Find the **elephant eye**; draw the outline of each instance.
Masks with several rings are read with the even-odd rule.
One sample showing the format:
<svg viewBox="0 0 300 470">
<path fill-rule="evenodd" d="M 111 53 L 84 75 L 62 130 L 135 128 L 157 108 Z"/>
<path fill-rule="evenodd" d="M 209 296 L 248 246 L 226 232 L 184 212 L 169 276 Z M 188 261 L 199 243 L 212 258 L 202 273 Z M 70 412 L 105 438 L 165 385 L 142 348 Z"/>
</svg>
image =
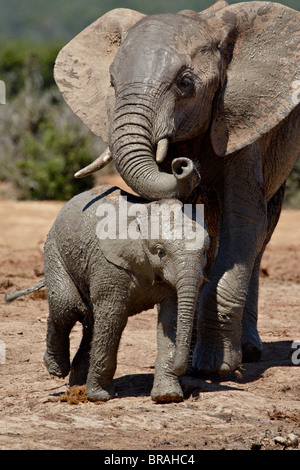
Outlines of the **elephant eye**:
<svg viewBox="0 0 300 470">
<path fill-rule="evenodd" d="M 161 260 L 165 255 L 165 253 L 163 249 L 162 248 L 158 248 L 157 253 L 158 256 Z"/>
<path fill-rule="evenodd" d="M 184 95 L 188 95 L 194 92 L 194 81 L 192 77 L 188 74 L 184 74 L 186 75 L 182 75 L 178 78 L 177 85 L 179 89 Z"/>
</svg>

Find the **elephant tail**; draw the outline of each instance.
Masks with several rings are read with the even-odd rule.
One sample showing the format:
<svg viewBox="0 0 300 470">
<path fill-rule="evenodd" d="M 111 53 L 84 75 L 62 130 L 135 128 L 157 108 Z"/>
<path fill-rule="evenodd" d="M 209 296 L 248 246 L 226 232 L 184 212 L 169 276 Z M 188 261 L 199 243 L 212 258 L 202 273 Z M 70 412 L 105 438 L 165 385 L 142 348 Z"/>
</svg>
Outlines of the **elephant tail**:
<svg viewBox="0 0 300 470">
<path fill-rule="evenodd" d="M 45 287 L 45 278 L 43 278 L 36 284 L 26 289 L 14 292 L 14 293 L 8 294 L 5 296 L 5 300 L 8 304 L 9 303 L 22 297 L 38 290 L 44 287 Z"/>
</svg>

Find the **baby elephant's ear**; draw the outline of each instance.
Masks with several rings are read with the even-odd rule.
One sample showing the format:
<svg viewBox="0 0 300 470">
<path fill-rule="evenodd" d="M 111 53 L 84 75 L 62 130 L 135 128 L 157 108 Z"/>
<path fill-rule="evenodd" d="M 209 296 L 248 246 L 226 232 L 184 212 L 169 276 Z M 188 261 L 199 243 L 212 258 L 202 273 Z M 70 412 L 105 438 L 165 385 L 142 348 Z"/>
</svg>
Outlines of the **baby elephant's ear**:
<svg viewBox="0 0 300 470">
<path fill-rule="evenodd" d="M 110 85 L 110 79 L 109 68 L 127 31 L 145 15 L 135 11 L 121 8 L 113 10 L 98 19 L 67 44 L 60 52 L 57 58 L 54 70 L 54 74 L 58 87 L 69 106 L 90 130 L 106 142 L 108 141 L 108 131 L 110 119 L 114 106 L 114 94 L 113 89 Z"/>
<path fill-rule="evenodd" d="M 115 265 L 139 276 L 148 281 L 152 282 L 154 279 L 154 271 L 145 252 L 144 247 L 145 240 L 140 236 L 140 227 L 136 220 L 131 221 L 131 226 L 126 236 L 123 232 L 120 234 L 117 228 L 116 233 L 116 237 L 112 239 L 107 238 L 100 240 L 100 247 L 102 252 L 107 260 Z M 132 238 L 132 233 L 136 233 L 137 238 Z"/>
</svg>

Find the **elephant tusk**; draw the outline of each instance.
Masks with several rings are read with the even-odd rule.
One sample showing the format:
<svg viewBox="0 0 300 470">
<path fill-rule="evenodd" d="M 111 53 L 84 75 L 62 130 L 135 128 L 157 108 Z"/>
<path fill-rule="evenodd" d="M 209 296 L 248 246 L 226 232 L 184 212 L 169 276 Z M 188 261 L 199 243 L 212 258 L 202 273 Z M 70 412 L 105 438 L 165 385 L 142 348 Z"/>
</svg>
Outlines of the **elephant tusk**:
<svg viewBox="0 0 300 470">
<path fill-rule="evenodd" d="M 105 151 L 94 161 L 93 162 L 82 169 L 75 173 L 74 177 L 77 178 L 81 178 L 87 176 L 96 171 L 101 169 L 107 165 L 112 159 L 112 155 L 108 146 Z"/>
<path fill-rule="evenodd" d="M 156 159 L 156 162 L 159 163 L 163 162 L 167 155 L 168 149 L 168 139 L 166 138 L 162 139 L 157 143 Z"/>
</svg>

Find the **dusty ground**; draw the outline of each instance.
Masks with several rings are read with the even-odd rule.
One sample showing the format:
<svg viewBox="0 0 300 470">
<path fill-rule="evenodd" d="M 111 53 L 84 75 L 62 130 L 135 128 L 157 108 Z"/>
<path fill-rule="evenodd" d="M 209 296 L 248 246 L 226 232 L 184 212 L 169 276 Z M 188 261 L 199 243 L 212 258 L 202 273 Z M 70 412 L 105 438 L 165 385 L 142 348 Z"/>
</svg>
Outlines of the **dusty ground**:
<svg viewBox="0 0 300 470">
<path fill-rule="evenodd" d="M 150 396 L 156 350 L 156 312 L 149 311 L 130 319 L 122 338 L 115 381 L 118 397 L 102 405 L 83 401 L 76 404 L 64 400 L 68 387 L 67 380 L 50 377 L 43 364 L 47 311 L 47 302 L 42 291 L 10 304 L 4 303 L 4 294 L 34 284 L 43 273 L 42 246 L 46 235 L 63 203 L 53 202 L 16 202 L 3 199 L 0 204 L 0 338 L 6 344 L 6 360 L 0 367 L 0 449 L 52 449 L 159 450 L 252 449 L 300 449 L 300 366 L 294 366 L 291 359 L 292 341 L 300 341 L 300 211 L 284 211 L 263 260 L 261 277 L 259 329 L 264 345 L 264 353 L 260 363 L 243 365 L 242 376 L 231 375 L 206 379 L 184 379 L 187 400 L 178 404 L 159 405 L 152 402 Z M 71 333 L 71 345 L 73 355 L 79 342 L 82 328 L 78 324 Z M 295 353 L 295 358 L 300 360 L 300 354 Z"/>
</svg>

